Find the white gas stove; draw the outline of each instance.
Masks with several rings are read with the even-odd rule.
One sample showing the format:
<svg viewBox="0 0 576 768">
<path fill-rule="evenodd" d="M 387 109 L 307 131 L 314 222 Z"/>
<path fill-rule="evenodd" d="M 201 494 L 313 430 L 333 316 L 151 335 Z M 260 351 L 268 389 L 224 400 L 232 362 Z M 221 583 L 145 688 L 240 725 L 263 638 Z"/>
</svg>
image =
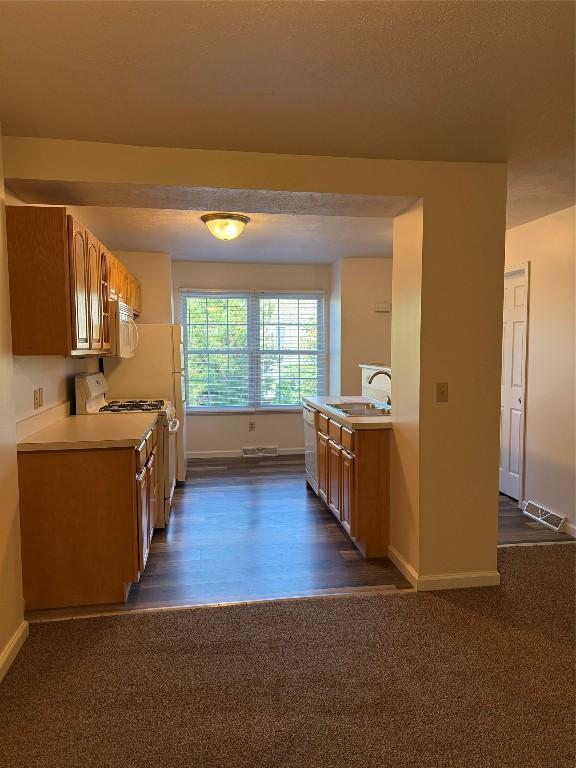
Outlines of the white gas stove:
<svg viewBox="0 0 576 768">
<path fill-rule="evenodd" d="M 156 523 L 157 527 L 165 527 L 169 519 L 173 494 L 176 482 L 176 436 L 180 427 L 180 421 L 175 417 L 176 411 L 172 402 L 163 398 L 153 399 L 117 399 L 106 401 L 106 395 L 109 389 L 104 373 L 80 374 L 75 377 L 76 415 L 93 415 L 106 417 L 110 414 L 120 414 L 144 412 L 158 415 L 157 424 L 163 428 L 158 442 L 159 452 L 159 465 L 162 469 L 161 483 L 164 487 L 164 510 L 160 509 Z"/>
<path fill-rule="evenodd" d="M 162 398 L 154 399 L 121 399 L 105 400 L 109 388 L 103 373 L 97 374 L 80 374 L 75 377 L 76 414 L 118 413 L 135 412 L 156 412 L 163 416 L 168 423 L 174 420 L 175 410 L 171 401 Z"/>
</svg>

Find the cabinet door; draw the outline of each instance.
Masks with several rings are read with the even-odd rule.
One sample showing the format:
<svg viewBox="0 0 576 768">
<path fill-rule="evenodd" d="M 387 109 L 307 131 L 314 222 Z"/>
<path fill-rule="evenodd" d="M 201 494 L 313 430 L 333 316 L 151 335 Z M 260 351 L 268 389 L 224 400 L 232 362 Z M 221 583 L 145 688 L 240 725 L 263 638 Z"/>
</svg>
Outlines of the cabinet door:
<svg viewBox="0 0 576 768">
<path fill-rule="evenodd" d="M 142 304 L 141 295 L 141 285 L 139 281 L 134 278 L 133 281 L 133 298 L 132 307 L 135 314 L 139 315 L 141 312 L 141 302 Z"/>
<path fill-rule="evenodd" d="M 90 302 L 89 289 L 88 254 L 87 231 L 71 217 L 69 217 L 69 241 L 70 279 L 72 316 L 72 351 L 90 350 L 90 321 L 89 306 Z"/>
<path fill-rule="evenodd" d="M 144 570 L 148 556 L 149 546 L 149 529 L 148 514 L 149 510 L 147 470 L 145 466 L 139 473 L 136 478 L 137 492 L 137 506 L 139 553 L 139 564 L 141 574 Z"/>
<path fill-rule="evenodd" d="M 101 304 L 102 328 L 101 332 L 102 338 L 102 349 L 104 352 L 109 351 L 111 347 L 110 324 L 110 259 L 111 255 L 100 245 L 100 268 L 101 290 Z"/>
<path fill-rule="evenodd" d="M 102 350 L 102 301 L 101 268 L 101 250 L 99 242 L 88 231 L 87 236 L 87 256 L 89 276 L 89 297 L 90 349 L 95 350 Z"/>
<path fill-rule="evenodd" d="M 157 513 L 158 493 L 158 482 L 156 458 L 156 448 L 150 456 L 147 466 L 147 482 L 148 504 L 148 541 L 151 542 L 154 531 Z"/>
<path fill-rule="evenodd" d="M 342 450 L 340 446 L 330 440 L 328 442 L 328 505 L 338 519 L 340 519 L 341 499 Z"/>
<path fill-rule="evenodd" d="M 341 487 L 342 491 L 341 498 L 341 521 L 343 526 L 350 535 L 354 535 L 355 512 L 354 481 L 354 456 L 345 450 L 342 450 L 342 478 Z"/>
<path fill-rule="evenodd" d="M 322 433 L 318 431 L 317 440 L 318 476 L 318 489 L 319 495 L 326 503 L 328 496 L 328 437 Z"/>
</svg>

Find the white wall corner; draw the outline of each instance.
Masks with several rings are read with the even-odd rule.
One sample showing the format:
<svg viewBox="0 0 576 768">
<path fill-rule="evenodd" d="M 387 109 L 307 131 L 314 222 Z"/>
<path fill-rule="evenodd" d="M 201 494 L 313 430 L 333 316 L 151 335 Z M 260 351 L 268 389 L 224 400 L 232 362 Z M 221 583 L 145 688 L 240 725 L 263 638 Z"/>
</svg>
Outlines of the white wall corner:
<svg viewBox="0 0 576 768">
<path fill-rule="evenodd" d="M 27 638 L 29 633 L 29 623 L 23 620 L 0 654 L 0 683 L 5 676 Z"/>
</svg>

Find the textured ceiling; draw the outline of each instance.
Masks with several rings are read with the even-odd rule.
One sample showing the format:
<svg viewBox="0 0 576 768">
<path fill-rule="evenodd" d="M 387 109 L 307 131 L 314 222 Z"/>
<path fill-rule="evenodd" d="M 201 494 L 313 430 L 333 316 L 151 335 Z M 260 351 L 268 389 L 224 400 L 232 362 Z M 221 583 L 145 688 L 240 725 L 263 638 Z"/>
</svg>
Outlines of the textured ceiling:
<svg viewBox="0 0 576 768">
<path fill-rule="evenodd" d="M 201 187 L 154 186 L 131 184 L 115 184 L 79 182 L 46 181 L 30 179 L 9 179 L 5 181 L 12 193 L 25 203 L 36 204 L 147 208 L 179 210 L 256 212 L 273 214 L 393 218 L 415 201 L 414 197 L 281 191 L 266 190 L 220 189 Z"/>
<path fill-rule="evenodd" d="M 365 157 L 509 162 L 509 224 L 517 224 L 572 204 L 574 181 L 574 4 L 570 2 L 440 2 L 389 2 L 356 0 L 333 2 L 262 2 L 218 0 L 214 2 L 0 2 L 0 114 L 6 134 L 80 139 L 135 144 Z"/>
<path fill-rule="evenodd" d="M 237 240 L 225 242 L 214 239 L 200 220 L 201 211 L 166 210 L 125 208 L 72 207 L 71 211 L 113 251 L 162 251 L 170 253 L 174 260 L 277 263 L 331 263 L 343 257 L 392 257 L 392 220 L 383 218 L 249 213 L 251 220 L 244 232 Z"/>
</svg>

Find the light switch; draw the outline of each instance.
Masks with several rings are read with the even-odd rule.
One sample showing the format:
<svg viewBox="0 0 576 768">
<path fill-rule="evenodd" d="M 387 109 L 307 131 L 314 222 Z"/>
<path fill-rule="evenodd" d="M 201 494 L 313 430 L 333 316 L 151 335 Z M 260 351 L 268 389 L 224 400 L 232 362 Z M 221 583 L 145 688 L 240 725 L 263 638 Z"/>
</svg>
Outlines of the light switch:
<svg viewBox="0 0 576 768">
<path fill-rule="evenodd" d="M 444 403 L 448 402 L 448 382 L 440 382 L 436 384 L 436 402 L 440 403 Z"/>
<path fill-rule="evenodd" d="M 40 408 L 40 390 L 35 388 L 34 393 L 34 409 L 36 409 Z"/>
</svg>

